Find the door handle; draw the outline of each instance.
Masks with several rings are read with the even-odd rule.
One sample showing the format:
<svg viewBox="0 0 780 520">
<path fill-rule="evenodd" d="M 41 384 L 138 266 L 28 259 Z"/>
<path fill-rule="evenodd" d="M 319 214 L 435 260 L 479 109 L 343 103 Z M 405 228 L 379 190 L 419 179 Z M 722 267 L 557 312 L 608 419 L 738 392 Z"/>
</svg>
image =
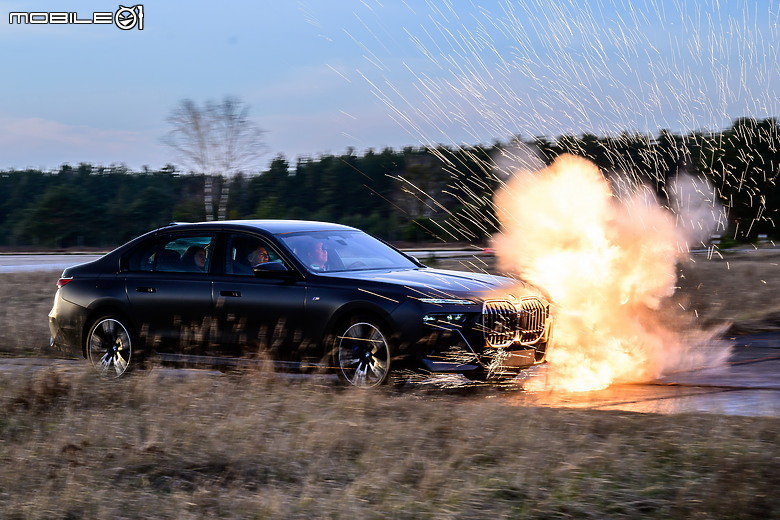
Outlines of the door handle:
<svg viewBox="0 0 780 520">
<path fill-rule="evenodd" d="M 153 287 L 136 287 L 136 291 L 138 292 L 147 293 L 155 293 L 156 291 L 157 290 Z"/>
<path fill-rule="evenodd" d="M 221 296 L 232 297 L 240 297 L 241 295 L 240 291 L 234 291 L 224 290 L 219 292 Z"/>
</svg>

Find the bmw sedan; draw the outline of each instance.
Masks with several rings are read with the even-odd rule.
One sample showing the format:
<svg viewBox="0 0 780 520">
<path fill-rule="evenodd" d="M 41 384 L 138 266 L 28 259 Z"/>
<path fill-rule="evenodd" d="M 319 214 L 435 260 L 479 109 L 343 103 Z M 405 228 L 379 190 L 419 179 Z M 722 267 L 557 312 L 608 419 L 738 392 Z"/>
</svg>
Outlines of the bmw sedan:
<svg viewBox="0 0 780 520">
<path fill-rule="evenodd" d="M 459 373 L 476 378 L 512 375 L 544 360 L 551 336 L 550 304 L 539 291 L 521 281 L 494 275 L 429 268 L 395 248 L 355 228 L 329 223 L 302 221 L 246 220 L 171 224 L 137 238 L 94 261 L 65 269 L 57 282 L 58 288 L 49 318 L 52 347 L 86 358 L 103 375 L 117 378 L 152 356 L 162 361 L 189 365 L 238 366 L 265 364 L 284 371 L 333 371 L 348 384 L 367 388 L 384 383 L 392 370 Z"/>
</svg>

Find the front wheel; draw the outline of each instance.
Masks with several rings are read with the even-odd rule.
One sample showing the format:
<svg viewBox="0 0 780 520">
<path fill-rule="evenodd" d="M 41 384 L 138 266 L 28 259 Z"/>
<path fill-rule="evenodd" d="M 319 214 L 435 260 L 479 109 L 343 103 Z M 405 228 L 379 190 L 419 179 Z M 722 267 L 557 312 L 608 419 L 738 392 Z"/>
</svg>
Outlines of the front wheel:
<svg viewBox="0 0 780 520">
<path fill-rule="evenodd" d="M 353 320 L 339 329 L 341 331 L 336 337 L 334 354 L 339 377 L 345 382 L 353 386 L 365 388 L 375 387 L 386 382 L 390 372 L 391 358 L 391 350 L 388 338 L 379 325 L 370 319 L 361 318 Z"/>
<path fill-rule="evenodd" d="M 134 355 L 132 335 L 122 319 L 116 316 L 108 315 L 95 320 L 88 333 L 86 345 L 86 351 L 87 357 L 93 366 L 102 376 L 110 378 L 118 378 L 125 374 L 131 367 Z"/>
</svg>

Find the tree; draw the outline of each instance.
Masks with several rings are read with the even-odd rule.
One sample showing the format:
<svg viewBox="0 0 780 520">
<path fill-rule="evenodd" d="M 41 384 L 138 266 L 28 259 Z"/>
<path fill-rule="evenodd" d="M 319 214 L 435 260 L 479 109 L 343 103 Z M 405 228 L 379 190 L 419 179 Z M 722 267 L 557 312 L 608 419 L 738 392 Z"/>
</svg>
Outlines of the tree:
<svg viewBox="0 0 780 520">
<path fill-rule="evenodd" d="M 220 102 L 206 101 L 202 107 L 189 99 L 183 100 L 168 116 L 167 121 L 172 127 L 171 131 L 163 138 L 163 142 L 175 151 L 186 168 L 205 177 L 204 201 L 207 220 L 214 220 L 213 190 L 215 177 L 220 176 L 229 179 L 240 172 L 248 173 L 258 168 L 258 162 L 265 152 L 265 146 L 262 137 L 264 132 L 248 117 L 249 107 L 235 97 L 227 96 Z M 221 220 L 226 216 L 230 182 L 223 182 L 219 184 L 221 193 L 218 214 Z"/>
</svg>

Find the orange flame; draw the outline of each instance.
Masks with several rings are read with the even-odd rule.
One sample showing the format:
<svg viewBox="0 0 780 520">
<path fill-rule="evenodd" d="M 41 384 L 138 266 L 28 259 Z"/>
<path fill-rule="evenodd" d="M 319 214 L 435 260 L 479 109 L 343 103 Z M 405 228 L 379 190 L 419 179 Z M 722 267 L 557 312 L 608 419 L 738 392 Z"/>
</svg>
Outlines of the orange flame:
<svg viewBox="0 0 780 520">
<path fill-rule="evenodd" d="M 699 333 L 693 339 L 677 332 L 662 311 L 662 302 L 674 293 L 676 281 L 676 264 L 687 249 L 684 229 L 676 227 L 674 215 L 660 206 L 649 189 L 638 187 L 622 197 L 616 196 L 596 165 L 586 159 L 564 154 L 551 165 L 536 172 L 517 172 L 496 196 L 496 209 L 503 231 L 493 239 L 500 268 L 517 272 L 521 277 L 545 290 L 553 301 L 555 320 L 552 347 L 549 352 L 546 387 L 574 391 L 603 389 L 613 383 L 645 381 L 659 377 L 666 369 L 700 365 L 705 361 L 700 344 L 709 340 L 712 335 Z"/>
</svg>

